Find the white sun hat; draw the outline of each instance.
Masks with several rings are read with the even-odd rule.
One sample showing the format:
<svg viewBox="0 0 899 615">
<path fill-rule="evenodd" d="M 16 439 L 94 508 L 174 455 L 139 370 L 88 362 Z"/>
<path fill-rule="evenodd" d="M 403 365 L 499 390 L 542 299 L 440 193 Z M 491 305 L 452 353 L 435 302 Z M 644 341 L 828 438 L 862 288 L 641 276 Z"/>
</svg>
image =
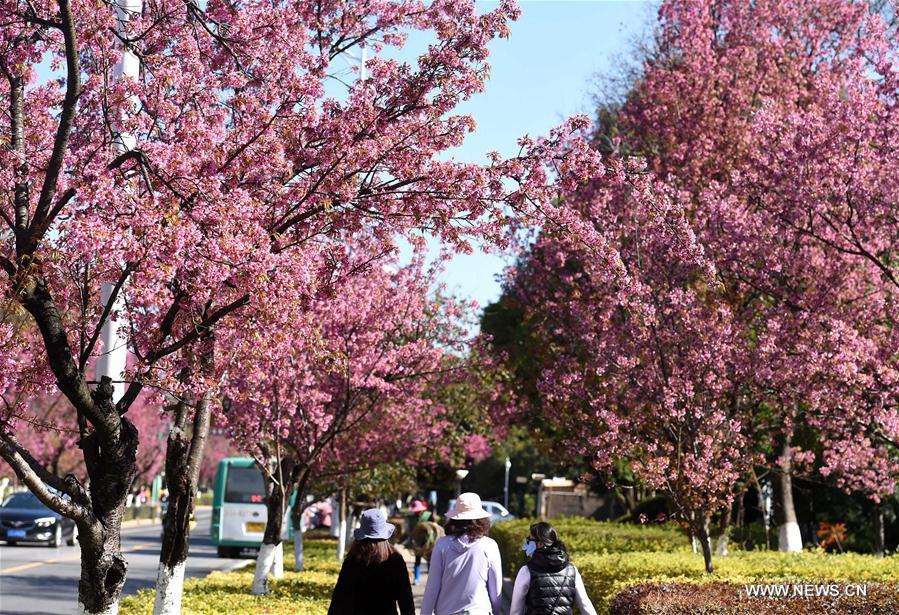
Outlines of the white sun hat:
<svg viewBox="0 0 899 615">
<path fill-rule="evenodd" d="M 453 509 L 447 512 L 446 517 L 452 520 L 476 520 L 490 517 L 490 513 L 483 509 L 481 499 L 479 495 L 475 493 L 468 492 L 459 495 L 454 505 Z"/>
</svg>

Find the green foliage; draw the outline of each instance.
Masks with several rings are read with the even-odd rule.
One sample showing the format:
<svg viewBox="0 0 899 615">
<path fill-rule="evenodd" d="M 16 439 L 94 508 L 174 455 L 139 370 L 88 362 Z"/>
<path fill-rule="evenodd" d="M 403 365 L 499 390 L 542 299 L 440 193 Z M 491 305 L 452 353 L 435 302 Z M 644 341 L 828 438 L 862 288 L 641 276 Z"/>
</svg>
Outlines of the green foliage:
<svg viewBox="0 0 899 615">
<path fill-rule="evenodd" d="M 668 525 L 629 525 L 610 522 L 599 522 L 583 518 L 573 517 L 552 520 L 554 527 L 576 561 L 581 557 L 594 554 L 644 552 L 671 552 L 686 551 L 690 549 L 689 541 L 679 527 Z M 507 575 L 512 576 L 524 564 L 525 558 L 521 547 L 530 527 L 537 519 L 519 519 L 495 525 L 490 534 L 499 545 Z"/>
<path fill-rule="evenodd" d="M 291 571 L 294 564 L 292 543 L 284 543 L 285 567 L 285 578 L 270 580 L 270 593 L 266 596 L 254 596 L 250 594 L 253 578 L 253 566 L 232 572 L 214 572 L 202 579 L 185 580 L 182 609 L 184 615 L 203 615 L 264 613 L 274 615 L 283 614 L 326 615 L 340 566 L 335 557 L 336 543 L 329 539 L 307 537 L 303 544 L 307 570 L 301 573 Z M 153 589 L 143 589 L 137 595 L 123 598 L 120 605 L 120 615 L 148 615 L 152 613 L 154 597 Z"/>
<path fill-rule="evenodd" d="M 899 594 L 894 587 L 876 584 L 865 584 L 865 596 L 855 595 L 855 587 L 845 595 L 818 597 L 805 597 L 772 599 L 758 598 L 747 598 L 744 585 L 728 583 L 706 583 L 702 585 L 660 583 L 632 587 L 615 597 L 610 610 L 613 615 L 680 615 L 684 613 L 713 613 L 721 615 L 757 615 L 761 612 L 774 615 L 811 615 L 889 613 L 899 612 Z"/>
</svg>

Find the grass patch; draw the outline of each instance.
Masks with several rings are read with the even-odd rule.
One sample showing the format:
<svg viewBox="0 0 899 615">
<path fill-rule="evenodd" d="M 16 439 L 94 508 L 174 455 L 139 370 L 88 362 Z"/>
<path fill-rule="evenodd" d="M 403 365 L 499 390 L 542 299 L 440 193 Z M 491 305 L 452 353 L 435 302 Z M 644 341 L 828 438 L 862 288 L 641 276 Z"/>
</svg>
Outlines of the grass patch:
<svg viewBox="0 0 899 615">
<path fill-rule="evenodd" d="M 326 615 L 332 591 L 336 583 L 341 563 L 336 560 L 336 540 L 315 536 L 307 536 L 304 542 L 306 570 L 300 573 L 292 571 L 294 564 L 293 543 L 284 543 L 285 561 L 285 577 L 281 579 L 271 579 L 269 587 L 271 592 L 266 596 L 254 596 L 250 594 L 253 578 L 253 565 L 241 570 L 230 572 L 214 572 L 202 579 L 192 579 L 185 581 L 182 605 L 182 613 L 186 615 L 253 614 L 288 615 Z M 121 600 L 120 615 L 151 615 L 153 610 L 154 590 L 146 589 Z"/>
</svg>

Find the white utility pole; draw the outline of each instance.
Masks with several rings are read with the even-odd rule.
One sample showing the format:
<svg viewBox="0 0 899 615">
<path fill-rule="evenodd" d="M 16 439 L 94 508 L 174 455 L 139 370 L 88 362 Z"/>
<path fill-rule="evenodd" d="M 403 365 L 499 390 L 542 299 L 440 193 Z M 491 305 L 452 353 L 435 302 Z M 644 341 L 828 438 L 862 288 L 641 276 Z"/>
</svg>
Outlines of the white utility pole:
<svg viewBox="0 0 899 615">
<path fill-rule="evenodd" d="M 506 457 L 504 466 L 505 470 L 504 481 L 504 500 L 503 504 L 507 511 L 508 510 L 509 504 L 509 481 L 510 477 L 511 461 L 509 457 Z"/>
<path fill-rule="evenodd" d="M 127 361 L 127 342 L 119 333 L 119 321 L 111 315 L 105 322 L 101 330 L 102 353 L 98 358 L 96 364 L 96 378 L 98 382 L 104 375 L 114 381 L 113 401 L 117 402 L 124 394 L 125 387 L 122 381 Z M 124 47 L 121 57 L 113 69 L 113 80 L 117 81 L 125 77 L 138 80 L 140 72 L 140 60 L 129 48 Z M 121 37 L 127 36 L 127 25 L 132 16 L 141 15 L 143 6 L 142 0 L 117 0 L 116 7 L 117 30 Z M 114 137 L 114 147 L 117 155 L 132 149 L 136 143 L 135 136 L 117 131 Z M 114 283 L 104 282 L 101 288 L 101 300 L 103 307 L 107 305 L 112 294 Z M 113 305 L 113 312 L 121 309 L 121 298 Z"/>
</svg>

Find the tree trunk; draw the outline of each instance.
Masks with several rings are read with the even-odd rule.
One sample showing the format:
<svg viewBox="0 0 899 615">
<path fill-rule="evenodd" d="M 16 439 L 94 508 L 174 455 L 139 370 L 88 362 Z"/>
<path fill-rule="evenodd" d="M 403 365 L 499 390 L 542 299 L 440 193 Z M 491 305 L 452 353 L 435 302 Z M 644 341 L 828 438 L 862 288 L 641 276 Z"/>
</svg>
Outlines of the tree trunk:
<svg viewBox="0 0 899 615">
<path fill-rule="evenodd" d="M 61 478 L 49 472 L 18 443 L 13 434 L 0 434 L 0 454 L 13 468 L 17 475 L 42 502 L 55 511 L 74 520 L 78 526 L 81 555 L 81 573 L 78 592 L 79 612 L 92 615 L 116 613 L 127 570 L 127 562 L 121 553 L 120 532 L 127 495 L 137 474 L 138 431 L 125 414 L 142 385 L 132 382 L 132 396 L 117 403 L 113 398 L 114 388 L 109 377 L 103 376 L 95 389 L 91 390 L 69 344 L 66 327 L 37 264 L 23 275 L 17 287 L 18 298 L 37 324 L 57 386 L 76 410 L 81 449 L 90 486 L 88 490 L 72 475 Z M 47 490 L 48 483 L 68 497 L 63 498 Z M 70 10 L 63 11 L 64 21 L 71 21 Z M 30 249 L 30 239 L 25 238 L 24 248 Z"/>
<path fill-rule="evenodd" d="M 305 565 L 303 543 L 302 520 L 302 515 L 305 505 L 305 496 L 302 492 L 298 491 L 294 505 L 291 512 L 292 523 L 294 530 L 294 553 L 295 559 L 294 570 L 298 572 L 304 571 Z"/>
<path fill-rule="evenodd" d="M 340 492 L 339 499 L 339 519 L 337 547 L 337 554 L 336 552 L 337 561 L 342 562 L 344 558 L 346 545 L 348 527 L 347 520 L 347 514 L 348 510 L 347 501 L 347 491 L 344 487 Z"/>
<path fill-rule="evenodd" d="M 709 532 L 709 525 L 710 521 L 709 517 L 704 511 L 700 511 L 696 518 L 694 529 L 696 536 L 700 544 L 704 560 L 705 568 L 707 574 L 713 573 L 712 560 L 712 553 Z"/>
<path fill-rule="evenodd" d="M 874 553 L 876 557 L 884 558 L 885 550 L 884 517 L 883 504 L 878 503 L 875 508 L 874 513 Z"/>
<path fill-rule="evenodd" d="M 113 614 L 118 612 L 118 603 L 125 580 L 128 565 L 121 551 L 121 527 L 127 495 L 137 474 L 136 454 L 138 445 L 138 431 L 125 416 L 121 416 L 117 437 L 102 437 L 96 430 L 82 438 L 80 442 L 90 483 L 90 499 L 93 522 L 78 522 L 81 557 L 81 575 L 79 583 L 79 612 L 87 614 Z M 92 396 L 98 406 L 108 412 L 116 412 L 112 402 L 113 388 L 109 379 L 104 377 Z"/>
<path fill-rule="evenodd" d="M 199 472 L 209 431 L 211 394 L 206 393 L 195 406 L 193 420 L 193 426 L 189 439 L 186 431 L 187 419 L 190 409 L 188 402 L 180 401 L 175 408 L 175 418 L 167 440 L 165 472 L 169 494 L 167 511 L 163 523 L 163 533 L 154 604 L 154 615 L 176 615 L 180 613 L 185 567 L 189 546 L 190 520 L 199 477 Z"/>
<path fill-rule="evenodd" d="M 295 559 L 294 570 L 298 572 L 304 571 L 305 567 L 302 522 L 302 515 L 306 507 L 307 490 L 307 486 L 311 473 L 309 467 L 299 463 L 294 466 L 293 476 L 294 476 L 293 484 L 296 495 L 294 505 L 291 511 L 291 517 L 294 530 L 294 551 Z"/>
<path fill-rule="evenodd" d="M 802 541 L 793 499 L 792 482 L 792 467 L 790 438 L 785 436 L 782 447 L 780 465 L 774 476 L 774 519 L 778 529 L 778 547 L 781 552 L 802 552 Z"/>
<path fill-rule="evenodd" d="M 283 578 L 283 546 L 282 542 L 283 520 L 293 487 L 295 460 L 289 457 L 272 457 L 267 446 L 262 446 L 263 453 L 270 465 L 265 472 L 267 518 L 262 545 L 257 556 L 254 578 L 251 591 L 255 595 L 267 594 L 269 589 L 268 585 L 269 573 L 276 578 Z"/>
<path fill-rule="evenodd" d="M 719 527 L 719 533 L 716 544 L 715 554 L 719 556 L 726 556 L 729 552 L 728 547 L 733 503 L 730 503 L 725 509 L 722 514 Z"/>
</svg>

